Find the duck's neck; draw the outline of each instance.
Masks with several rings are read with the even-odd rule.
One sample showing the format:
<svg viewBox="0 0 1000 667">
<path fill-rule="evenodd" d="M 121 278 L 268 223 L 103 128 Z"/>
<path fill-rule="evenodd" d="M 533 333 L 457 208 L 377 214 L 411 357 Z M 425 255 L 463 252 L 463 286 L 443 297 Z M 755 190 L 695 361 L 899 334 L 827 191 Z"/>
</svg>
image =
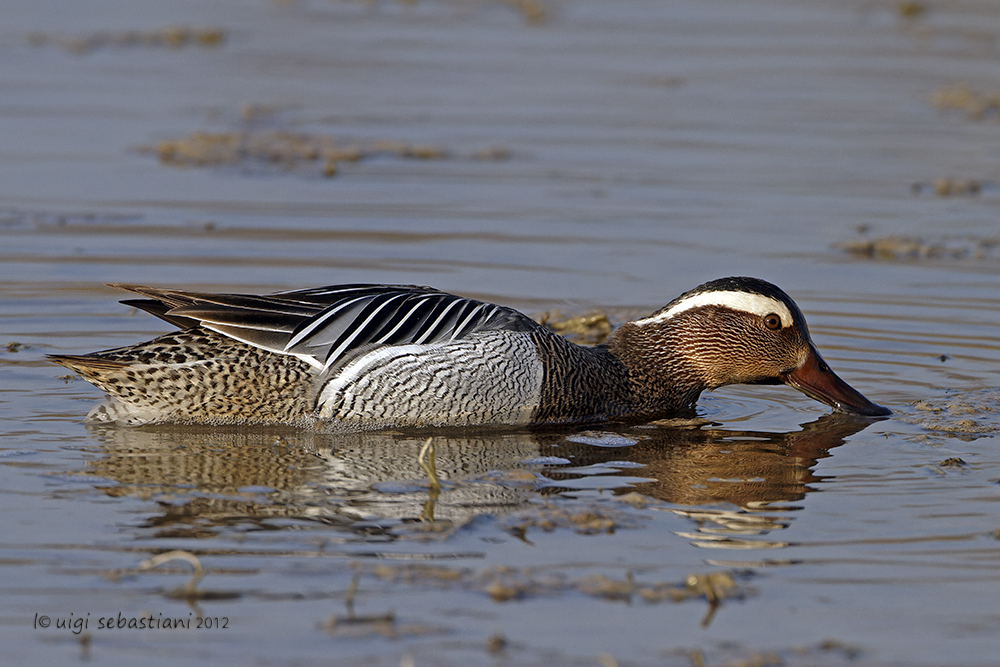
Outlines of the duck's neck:
<svg viewBox="0 0 1000 667">
<path fill-rule="evenodd" d="M 627 370 L 628 382 L 636 415 L 645 415 L 654 418 L 693 410 L 700 394 L 710 386 L 699 370 L 679 349 L 666 330 L 660 327 L 643 326 L 627 323 L 616 330 L 607 342 L 607 349 Z"/>
<path fill-rule="evenodd" d="M 578 346 L 557 335 L 547 332 L 534 334 L 544 368 L 540 402 L 532 418 L 534 423 L 570 423 L 594 421 L 650 420 L 692 411 L 700 393 L 707 387 L 692 368 L 687 367 L 680 356 L 662 345 L 662 338 L 652 338 L 638 327 L 626 323 L 614 333 L 606 345 L 591 347 Z"/>
</svg>

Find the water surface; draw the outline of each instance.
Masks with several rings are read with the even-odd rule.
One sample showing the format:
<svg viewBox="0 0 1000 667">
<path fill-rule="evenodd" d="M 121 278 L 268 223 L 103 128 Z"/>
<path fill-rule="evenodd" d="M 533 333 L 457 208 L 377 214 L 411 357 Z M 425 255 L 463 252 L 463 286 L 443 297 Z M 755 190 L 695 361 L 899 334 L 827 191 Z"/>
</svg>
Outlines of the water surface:
<svg viewBox="0 0 1000 667">
<path fill-rule="evenodd" d="M 1000 653 L 997 414 L 1000 379 L 1000 209 L 996 109 L 999 14 L 989 1 L 936 4 L 909 18 L 890 2 L 545 2 L 543 17 L 504 2 L 116 2 L 13 1 L 6 3 L 0 41 L 0 328 L 1 654 L 4 664 L 175 664 L 575 664 L 993 665 Z M 435 432 L 435 459 L 445 486 L 435 499 L 416 461 L 427 434 L 400 432 L 337 436 L 283 429 L 93 428 L 81 422 L 100 392 L 43 359 L 133 343 L 167 331 L 167 325 L 119 304 L 107 281 L 252 292 L 361 281 L 425 284 L 518 307 L 531 314 L 606 311 L 614 322 L 650 312 L 700 282 L 735 273 L 770 279 L 795 297 L 825 358 L 850 384 L 897 414 L 876 423 L 846 418 L 786 387 L 735 387 L 703 396 L 699 422 L 557 432 Z M 162 142 L 189 141 L 196 133 L 357 149 L 357 161 L 275 157 L 246 150 L 210 164 L 181 166 L 160 159 Z M 142 563 L 173 549 L 193 554 L 206 572 L 191 596 L 174 594 L 190 580 L 191 562 Z M 171 26 L 217 31 L 222 40 L 170 45 Z M 967 81 L 967 106 L 942 104 L 940 90 Z M 166 629 L 162 620 L 200 618 L 214 627 Z M 938 196 L 940 178 L 977 184 Z M 157 620 L 156 629 L 128 628 L 139 618 Z"/>
</svg>

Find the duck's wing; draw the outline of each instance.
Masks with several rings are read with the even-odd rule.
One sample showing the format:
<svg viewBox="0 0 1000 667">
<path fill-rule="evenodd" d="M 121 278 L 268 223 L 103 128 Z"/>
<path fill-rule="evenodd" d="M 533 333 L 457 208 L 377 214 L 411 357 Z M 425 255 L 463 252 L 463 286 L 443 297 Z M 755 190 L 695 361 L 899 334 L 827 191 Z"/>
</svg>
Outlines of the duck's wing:
<svg viewBox="0 0 1000 667">
<path fill-rule="evenodd" d="M 151 313 L 179 327 L 202 326 L 246 343 L 277 353 L 294 355 L 321 369 L 328 368 L 356 352 L 384 345 L 429 344 L 462 338 L 478 331 L 500 329 L 526 331 L 538 325 L 516 310 L 419 286 L 353 284 L 283 292 L 267 295 L 211 294 L 124 284 L 109 285 L 137 293 L 149 298 L 122 302 Z"/>
</svg>

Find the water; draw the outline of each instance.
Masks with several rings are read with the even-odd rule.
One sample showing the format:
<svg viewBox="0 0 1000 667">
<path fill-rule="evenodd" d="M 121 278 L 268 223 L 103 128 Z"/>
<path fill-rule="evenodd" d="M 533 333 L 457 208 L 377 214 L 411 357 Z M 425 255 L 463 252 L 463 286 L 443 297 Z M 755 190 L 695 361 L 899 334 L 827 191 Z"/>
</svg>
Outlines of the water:
<svg viewBox="0 0 1000 667">
<path fill-rule="evenodd" d="M 0 345 L 0 388 L 0 573 L 3 664 L 176 664 L 580 664 L 993 665 L 1000 653 L 997 414 L 1000 379 L 1000 278 L 996 112 L 938 108 L 933 93 L 964 80 L 983 99 L 997 88 L 999 14 L 991 3 L 960 0 L 906 19 L 894 3 L 756 2 L 546 2 L 544 21 L 503 2 L 115 2 L 19 2 L 6 2 L 0 41 Z M 150 339 L 167 325 L 120 305 L 106 281 L 249 292 L 364 281 L 426 284 L 538 313 L 606 310 L 614 321 L 649 312 L 703 281 L 737 273 L 772 280 L 797 299 L 823 357 L 852 385 L 897 415 L 874 423 L 829 416 L 827 408 L 786 387 L 732 387 L 702 397 L 701 423 L 565 432 L 437 433 L 434 458 L 445 485 L 435 500 L 416 462 L 426 434 L 323 435 L 298 431 L 176 428 L 95 429 L 81 422 L 100 392 L 44 360 L 45 353 L 81 353 Z M 326 176 L 324 161 L 243 158 L 227 164 L 180 167 L 160 162 L 157 146 L 198 132 L 354 146 L 361 154 Z M 142 563 L 172 549 L 194 554 L 206 572 L 190 602 L 171 594 L 190 580 L 191 562 Z M 169 25 L 222 30 L 222 44 L 163 45 Z M 978 192 L 936 196 L 933 183 L 943 177 L 978 183 Z M 196 624 L 200 616 L 214 627 L 164 628 L 164 618 Z M 840 246 L 881 243 L 870 258 Z M 151 33 L 145 45 L 130 43 L 129 30 Z M 140 618 L 156 620 L 156 629 L 128 628 Z"/>
</svg>

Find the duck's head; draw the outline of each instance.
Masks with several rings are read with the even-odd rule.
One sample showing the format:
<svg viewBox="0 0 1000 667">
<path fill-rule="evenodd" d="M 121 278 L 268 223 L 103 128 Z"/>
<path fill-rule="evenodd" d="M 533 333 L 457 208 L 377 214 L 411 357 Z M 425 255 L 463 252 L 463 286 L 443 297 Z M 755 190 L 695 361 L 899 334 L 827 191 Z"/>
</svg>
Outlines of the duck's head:
<svg viewBox="0 0 1000 667">
<path fill-rule="evenodd" d="M 651 397 L 651 392 L 674 393 L 681 402 L 693 402 L 701 391 L 731 384 L 787 384 L 841 412 L 867 416 L 887 416 L 892 411 L 870 401 L 837 376 L 822 359 L 810 338 L 804 317 L 790 297 L 774 285 L 756 278 L 732 277 L 711 281 L 687 292 L 648 317 L 623 325 L 608 346 L 625 362 L 634 378 L 646 386 L 640 392 Z"/>
</svg>

